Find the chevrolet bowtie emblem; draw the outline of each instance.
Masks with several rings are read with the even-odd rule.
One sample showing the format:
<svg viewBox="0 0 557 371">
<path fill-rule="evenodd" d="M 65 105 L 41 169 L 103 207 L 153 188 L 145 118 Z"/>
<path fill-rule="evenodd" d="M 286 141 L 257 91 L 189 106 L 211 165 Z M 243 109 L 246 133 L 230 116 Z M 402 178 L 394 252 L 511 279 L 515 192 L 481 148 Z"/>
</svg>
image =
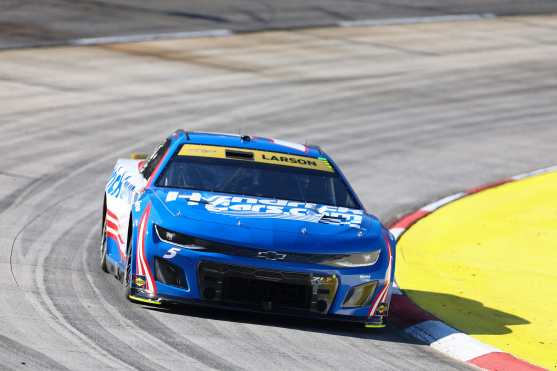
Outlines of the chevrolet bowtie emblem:
<svg viewBox="0 0 557 371">
<path fill-rule="evenodd" d="M 258 252 L 257 257 L 259 258 L 263 258 L 263 259 L 276 261 L 277 260 L 283 260 L 285 259 L 287 255 L 285 254 L 279 253 L 275 251 L 266 251 L 262 252 Z"/>
</svg>

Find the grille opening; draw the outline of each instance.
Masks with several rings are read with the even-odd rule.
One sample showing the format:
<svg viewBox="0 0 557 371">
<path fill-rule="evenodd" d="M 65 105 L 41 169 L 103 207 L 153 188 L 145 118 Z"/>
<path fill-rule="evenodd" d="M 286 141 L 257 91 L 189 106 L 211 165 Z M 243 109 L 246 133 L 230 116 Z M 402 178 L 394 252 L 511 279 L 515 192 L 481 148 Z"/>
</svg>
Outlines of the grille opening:
<svg viewBox="0 0 557 371">
<path fill-rule="evenodd" d="M 246 160 L 253 160 L 254 156 L 253 152 L 247 152 L 241 151 L 229 150 L 227 149 L 225 153 L 227 158 L 237 159 Z"/>
<path fill-rule="evenodd" d="M 264 280 L 279 281 L 283 280 L 283 276 L 282 274 L 278 272 L 266 271 L 258 271 L 254 274 L 256 278 L 260 278 Z"/>
<path fill-rule="evenodd" d="M 174 265 L 163 259 L 157 257 L 155 261 L 155 279 L 161 283 L 182 288 L 184 289 L 188 289 L 188 284 L 184 273 L 182 269 Z"/>
<path fill-rule="evenodd" d="M 256 305 L 266 304 L 267 306 L 272 305 L 267 309 L 286 307 L 304 309 L 308 309 L 311 304 L 311 290 L 310 286 L 288 283 L 240 277 L 226 277 L 224 280 L 224 300 L 246 303 Z"/>
<path fill-rule="evenodd" d="M 200 292 L 203 299 L 219 303 L 250 307 L 257 310 L 283 312 L 300 312 L 327 313 L 334 299 L 338 285 L 338 281 L 335 275 L 310 274 L 301 272 L 289 272 L 244 266 L 239 266 L 206 261 L 199 263 L 198 276 Z"/>
</svg>

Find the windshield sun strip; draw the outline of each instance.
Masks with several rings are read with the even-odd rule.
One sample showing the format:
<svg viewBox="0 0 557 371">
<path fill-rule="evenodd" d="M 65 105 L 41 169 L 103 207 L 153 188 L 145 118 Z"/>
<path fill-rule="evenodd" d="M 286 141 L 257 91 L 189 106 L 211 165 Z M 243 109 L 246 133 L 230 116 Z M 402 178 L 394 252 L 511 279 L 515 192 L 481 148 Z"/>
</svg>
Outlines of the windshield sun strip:
<svg viewBox="0 0 557 371">
<path fill-rule="evenodd" d="M 194 144 L 183 144 L 177 156 L 185 156 L 200 157 L 224 159 L 240 161 L 250 161 L 274 165 L 285 166 L 321 171 L 331 173 L 336 173 L 333 167 L 326 158 L 322 157 L 317 158 L 309 156 L 302 156 L 284 153 L 241 148 Z"/>
</svg>

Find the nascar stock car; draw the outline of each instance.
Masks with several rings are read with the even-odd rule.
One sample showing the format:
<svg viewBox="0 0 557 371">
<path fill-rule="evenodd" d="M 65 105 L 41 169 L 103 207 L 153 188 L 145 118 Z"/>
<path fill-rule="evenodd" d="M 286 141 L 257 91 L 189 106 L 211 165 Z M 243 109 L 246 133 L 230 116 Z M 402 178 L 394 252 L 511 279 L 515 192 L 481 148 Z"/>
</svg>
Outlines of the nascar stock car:
<svg viewBox="0 0 557 371">
<path fill-rule="evenodd" d="M 184 303 L 321 318 L 328 318 L 362 322 L 368 327 L 383 327 L 388 313 L 395 267 L 395 240 L 377 218 L 368 214 L 336 164 L 318 147 L 258 137 L 177 130 L 162 143 L 149 158 L 118 160 L 105 189 L 100 262 L 102 269 L 121 280 L 125 294 L 132 301 L 154 305 Z"/>
</svg>

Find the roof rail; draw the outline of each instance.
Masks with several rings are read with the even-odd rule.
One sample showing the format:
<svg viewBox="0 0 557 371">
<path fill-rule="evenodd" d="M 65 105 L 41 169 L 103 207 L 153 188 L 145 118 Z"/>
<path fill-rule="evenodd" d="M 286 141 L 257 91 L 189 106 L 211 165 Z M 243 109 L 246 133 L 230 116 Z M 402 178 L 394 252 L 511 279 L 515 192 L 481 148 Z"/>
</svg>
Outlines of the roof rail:
<svg viewBox="0 0 557 371">
<path fill-rule="evenodd" d="M 176 136 L 181 134 L 185 136 L 188 141 L 189 139 L 190 141 L 189 132 L 184 130 L 185 129 L 176 129 L 173 133 L 172 135 Z"/>
<path fill-rule="evenodd" d="M 307 144 L 306 143 L 306 147 L 311 148 L 309 149 L 314 149 L 318 151 L 320 155 L 323 155 L 324 153 L 319 145 Z"/>
</svg>

